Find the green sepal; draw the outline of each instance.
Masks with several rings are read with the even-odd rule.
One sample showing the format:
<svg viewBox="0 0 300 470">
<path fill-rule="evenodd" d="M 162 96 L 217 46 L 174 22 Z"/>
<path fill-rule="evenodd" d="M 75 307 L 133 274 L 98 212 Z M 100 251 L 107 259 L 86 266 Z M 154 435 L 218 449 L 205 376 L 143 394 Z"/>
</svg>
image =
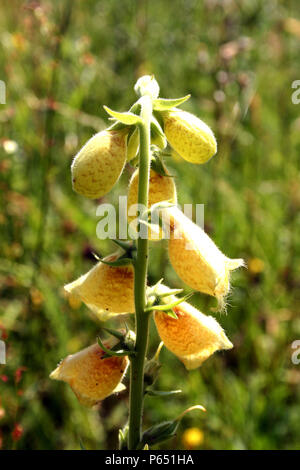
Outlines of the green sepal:
<svg viewBox="0 0 300 470">
<path fill-rule="evenodd" d="M 102 327 L 102 329 L 119 340 L 119 341 L 113 348 L 109 349 L 104 346 L 100 338 L 98 336 L 98 342 L 100 346 L 106 353 L 103 357 L 108 357 L 112 355 L 119 356 L 127 355 L 130 356 L 136 355 L 135 348 L 135 343 L 136 337 L 134 332 L 129 329 L 127 324 L 125 322 L 126 331 L 127 332 L 123 333 L 118 330 L 115 330 L 110 328 Z"/>
<path fill-rule="evenodd" d="M 130 131 L 127 138 L 127 161 L 130 161 L 136 158 L 139 146 L 139 131 L 137 127 L 133 126 Z"/>
<path fill-rule="evenodd" d="M 162 305 L 154 305 L 146 308 L 145 311 L 147 312 L 155 310 L 161 311 L 165 311 L 166 312 L 173 309 L 173 307 L 174 307 L 185 301 L 191 297 L 194 293 L 195 292 L 192 292 L 180 298 L 175 301 L 168 304 Z"/>
<path fill-rule="evenodd" d="M 144 382 L 145 386 L 150 386 L 154 384 L 157 379 L 162 366 L 156 359 L 151 359 L 146 362 L 144 369 Z M 146 390 L 145 388 L 145 392 L 146 394 Z"/>
<path fill-rule="evenodd" d="M 165 397 L 182 393 L 182 390 L 180 390 L 162 391 L 147 389 L 145 393 L 148 395 L 152 396 Z"/>
<path fill-rule="evenodd" d="M 108 265 L 113 267 L 124 266 L 131 264 L 133 264 L 133 260 L 129 258 L 123 258 L 119 259 L 114 262 L 110 262 L 104 261 L 102 258 L 101 262 Z"/>
<path fill-rule="evenodd" d="M 132 242 L 118 240 L 116 239 L 112 240 L 112 241 L 126 252 L 128 252 L 132 250 L 134 246 Z"/>
<path fill-rule="evenodd" d="M 159 298 L 169 297 L 169 296 L 173 295 L 177 295 L 182 293 L 183 291 L 183 289 L 170 289 L 169 292 L 167 292 L 159 294 Z"/>
<path fill-rule="evenodd" d="M 128 450 L 127 440 L 128 436 L 129 427 L 127 423 L 122 430 L 121 428 L 118 433 L 119 449 L 120 450 Z"/>
<path fill-rule="evenodd" d="M 176 203 L 167 201 L 161 201 L 159 202 L 154 204 L 148 209 L 144 211 L 141 217 L 145 217 L 147 214 L 152 213 L 153 209 L 154 210 L 164 209 L 176 206 Z"/>
<path fill-rule="evenodd" d="M 143 433 L 141 443 L 142 448 L 146 443 L 151 446 L 162 442 L 175 436 L 179 425 L 179 421 L 176 420 L 172 421 L 166 421 L 153 426 L 148 429 Z"/>
<path fill-rule="evenodd" d="M 128 125 L 123 123 L 119 121 L 115 121 L 108 129 L 108 130 L 112 130 L 117 131 L 122 130 L 128 128 Z M 129 112 L 135 114 L 139 114 L 141 110 L 141 105 L 138 100 L 137 102 L 134 103 L 129 110 Z"/>
<path fill-rule="evenodd" d="M 157 145 L 158 148 L 164 149 L 167 145 L 167 140 L 161 127 L 157 119 L 153 116 L 152 115 L 151 126 L 151 140 L 152 144 Z"/>
<path fill-rule="evenodd" d="M 204 407 L 200 405 L 196 405 L 187 409 L 178 416 L 175 420 L 171 421 L 166 421 L 158 424 L 151 427 L 143 433 L 140 446 L 144 446 L 147 442 L 150 446 L 155 444 L 160 443 L 175 436 L 179 425 L 181 421 L 185 414 L 196 409 L 200 410 L 205 412 L 206 411 Z"/>
<path fill-rule="evenodd" d="M 154 151 L 152 154 L 151 163 L 151 169 L 160 175 L 166 177 L 171 177 L 172 179 L 172 175 L 168 174 L 166 171 L 166 169 L 159 155 L 159 152 Z"/>
<path fill-rule="evenodd" d="M 167 144 L 167 139 L 164 137 L 159 136 L 161 135 L 153 135 L 151 132 L 151 140 L 152 144 L 153 144 L 162 149 L 166 148 Z"/>
<path fill-rule="evenodd" d="M 176 313 L 171 309 L 170 310 L 163 312 L 170 317 L 175 319 L 178 320 L 178 317 Z"/>
<path fill-rule="evenodd" d="M 157 290 L 161 285 L 164 279 L 165 278 L 162 278 L 152 286 L 147 288 L 149 289 L 148 290 L 149 294 L 155 293 L 153 294 L 155 294 Z"/>
<path fill-rule="evenodd" d="M 97 339 L 97 341 L 98 343 L 101 348 L 106 354 L 102 356 L 102 359 L 104 359 L 111 356 L 120 357 L 127 356 L 135 354 L 133 353 L 135 352 L 122 349 L 124 350 L 115 350 L 116 346 L 120 346 L 120 344 L 116 345 L 114 348 L 110 349 L 106 348 L 100 338 L 99 336 Z"/>
<path fill-rule="evenodd" d="M 157 119 L 152 115 L 151 122 L 151 133 L 152 131 L 154 132 L 162 137 L 165 137 L 165 135 L 161 126 Z"/>
<path fill-rule="evenodd" d="M 101 329 L 105 331 L 111 335 L 115 337 L 121 341 L 124 341 L 125 335 L 125 334 L 120 332 L 120 331 L 109 328 L 103 327 Z"/>
<path fill-rule="evenodd" d="M 140 220 L 139 223 L 142 224 L 148 228 L 152 233 L 153 234 L 155 233 L 157 234 L 157 238 L 154 238 L 152 234 L 152 238 L 154 240 L 159 240 L 159 225 L 155 224 L 152 224 L 147 221 L 144 220 Z"/>
<path fill-rule="evenodd" d="M 123 258 L 121 257 L 116 260 L 111 262 L 107 261 L 104 260 L 94 253 L 93 254 L 94 256 L 97 260 L 98 261 L 102 263 L 112 267 L 125 266 L 131 264 L 133 264 L 133 259 L 131 258 Z"/>
<path fill-rule="evenodd" d="M 131 352 L 133 354 L 131 355 L 136 355 L 135 349 L 136 337 L 135 333 L 132 331 L 128 329 L 127 324 L 126 326 L 126 332 L 123 343 L 125 349 Z"/>
<path fill-rule="evenodd" d="M 173 156 L 172 151 L 168 150 L 165 150 L 159 149 L 159 156 L 160 158 L 164 157 L 165 158 L 169 158 Z M 154 153 L 158 152 L 157 146 L 155 149 L 153 145 L 152 152 Z"/>
<path fill-rule="evenodd" d="M 112 110 L 105 105 L 103 106 L 106 112 L 115 119 L 123 124 L 128 125 L 135 125 L 140 124 L 143 122 L 140 116 L 138 116 L 135 114 L 129 111 L 130 112 L 119 112 Z"/>
<path fill-rule="evenodd" d="M 164 111 L 169 110 L 175 107 L 179 106 L 189 99 L 191 95 L 189 94 L 185 96 L 177 99 L 166 99 L 160 98 L 153 101 L 153 109 L 157 111 Z"/>
</svg>

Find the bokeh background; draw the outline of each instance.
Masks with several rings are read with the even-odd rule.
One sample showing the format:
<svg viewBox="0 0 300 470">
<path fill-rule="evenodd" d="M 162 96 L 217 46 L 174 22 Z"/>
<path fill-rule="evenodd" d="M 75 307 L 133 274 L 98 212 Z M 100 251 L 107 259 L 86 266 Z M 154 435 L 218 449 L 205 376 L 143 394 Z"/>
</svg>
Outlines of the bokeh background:
<svg viewBox="0 0 300 470">
<path fill-rule="evenodd" d="M 218 155 L 204 166 L 196 166 L 175 158 L 167 161 L 176 177 L 180 203 L 205 203 L 205 228 L 228 257 L 245 257 L 249 269 L 234 273 L 227 315 L 215 314 L 235 346 L 234 350 L 211 357 L 200 369 L 187 373 L 181 363 L 165 349 L 161 354 L 163 369 L 157 385 L 161 390 L 182 388 L 183 394 L 168 398 L 146 397 L 145 426 L 174 417 L 188 406 L 199 403 L 207 408 L 207 414 L 192 413 L 186 416 L 176 437 L 161 448 L 238 449 L 300 449 L 300 365 L 292 363 L 292 342 L 300 338 L 299 295 L 300 280 L 299 245 L 300 182 L 298 168 L 300 145 L 300 106 L 292 103 L 292 82 L 300 77 L 299 61 L 300 15 L 299 0 L 162 0 L 158 1 L 142 0 L 28 1 L 0 0 L 0 77 L 7 85 L 6 105 L 0 105 L 0 337 L 7 345 L 7 365 L 0 365 L 0 448 L 5 449 L 79 449 L 81 440 L 87 449 L 110 449 L 116 446 L 118 428 L 126 422 L 128 403 L 127 392 L 107 399 L 95 411 L 83 408 L 65 384 L 48 380 L 48 375 L 60 359 L 94 342 L 101 326 L 91 319 L 85 306 L 70 305 L 63 293 L 63 285 L 89 269 L 94 263 L 92 251 L 104 256 L 113 250 L 112 242 L 96 239 L 96 201 L 89 201 L 72 192 L 70 170 L 71 158 L 91 135 L 109 124 L 102 104 L 124 111 L 135 101 L 133 85 L 138 77 L 146 73 L 153 73 L 161 85 L 161 96 L 170 98 L 192 93 L 192 98 L 182 107 L 208 122 L 217 136 L 219 147 Z M 165 243 L 157 243 L 151 250 L 150 282 L 163 278 L 172 286 L 184 287 L 168 264 Z M 132 168 L 128 165 L 118 185 L 104 200 L 116 203 L 119 195 L 125 195 Z M 214 299 L 197 293 L 191 302 L 207 314 L 215 304 Z M 150 352 L 154 352 L 159 340 L 152 325 Z"/>
</svg>

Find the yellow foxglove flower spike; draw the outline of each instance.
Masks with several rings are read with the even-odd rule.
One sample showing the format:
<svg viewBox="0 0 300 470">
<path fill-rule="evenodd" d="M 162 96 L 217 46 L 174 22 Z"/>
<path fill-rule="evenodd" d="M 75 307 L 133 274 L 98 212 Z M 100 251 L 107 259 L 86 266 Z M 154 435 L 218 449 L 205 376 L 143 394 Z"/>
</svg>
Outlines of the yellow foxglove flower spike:
<svg viewBox="0 0 300 470">
<path fill-rule="evenodd" d="M 183 158 L 189 162 L 196 164 L 202 164 L 208 161 L 217 151 L 217 143 L 213 133 L 207 124 L 192 114 L 175 108 L 169 111 L 162 112 L 164 123 L 164 131 L 168 141 L 177 153 Z"/>
<path fill-rule="evenodd" d="M 129 361 L 127 356 L 119 357 L 114 356 L 102 359 L 104 353 L 97 343 L 82 350 L 75 354 L 67 356 L 50 375 L 50 379 L 60 380 L 69 384 L 81 404 L 89 407 L 93 406 L 113 393 L 121 392 L 126 387 L 120 383 L 126 371 Z M 114 339 L 105 343 L 106 347 L 110 348 L 114 346 L 118 340 Z"/>
<path fill-rule="evenodd" d="M 161 311 L 155 311 L 154 316 L 156 326 L 160 337 L 167 349 L 174 353 L 184 364 L 188 370 L 197 368 L 216 351 L 224 349 L 230 349 L 233 347 L 219 323 L 213 317 L 205 315 L 187 302 L 182 303 L 172 309 L 177 317 L 177 319 L 172 317 Z"/>
<path fill-rule="evenodd" d="M 234 270 L 244 265 L 243 259 L 230 259 L 226 257 L 204 231 L 187 217 L 176 207 L 171 207 L 163 210 L 162 215 L 164 223 L 170 227 L 169 256 L 172 266 L 178 275 L 189 287 L 217 298 L 219 309 L 225 309 L 225 302 L 224 300 L 230 289 L 230 271 Z"/>
<path fill-rule="evenodd" d="M 72 163 L 71 169 L 73 189 L 78 193 L 86 197 L 93 199 L 102 197 L 109 192 L 118 180 L 123 170 L 126 160 L 127 151 L 126 150 L 126 142 L 128 129 L 124 129 L 120 131 L 105 130 L 94 135 L 83 147 L 75 157 Z"/>
<path fill-rule="evenodd" d="M 151 169 L 150 172 L 149 191 L 148 202 L 148 208 L 162 201 L 169 201 L 176 204 L 177 202 L 177 198 L 176 187 L 173 178 L 168 176 L 163 176 Z M 129 183 L 128 200 L 128 224 L 138 218 L 138 211 L 131 206 L 137 205 L 138 199 L 139 170 L 137 169 L 133 174 Z M 161 239 L 163 235 L 160 229 L 159 234 L 151 230 L 149 234 L 149 240 L 156 241 Z"/>
<path fill-rule="evenodd" d="M 113 315 L 132 313 L 135 311 L 134 300 L 134 269 L 131 264 L 120 266 L 110 266 L 99 261 L 92 269 L 71 283 L 67 284 L 64 288 L 66 292 L 73 295 L 75 294 L 94 312 L 101 322 Z M 111 262 L 118 259 L 119 254 L 115 253 L 104 258 L 104 261 Z"/>
</svg>

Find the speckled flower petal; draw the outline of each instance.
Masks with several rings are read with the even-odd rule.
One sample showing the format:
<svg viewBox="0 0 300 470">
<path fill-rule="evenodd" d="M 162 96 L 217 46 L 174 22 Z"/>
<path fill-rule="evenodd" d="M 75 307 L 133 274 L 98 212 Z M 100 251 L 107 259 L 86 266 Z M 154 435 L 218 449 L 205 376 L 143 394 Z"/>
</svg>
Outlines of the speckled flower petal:
<svg viewBox="0 0 300 470">
<path fill-rule="evenodd" d="M 125 387 L 120 383 L 126 371 L 129 362 L 127 356 L 102 358 L 104 353 L 97 343 L 75 354 L 67 356 L 50 375 L 50 378 L 63 381 L 69 384 L 81 404 L 90 407 L 96 405 L 97 403 L 113 393 L 117 393 Z M 115 338 L 110 342 L 106 342 L 105 346 L 111 348 L 116 342 Z"/>
<path fill-rule="evenodd" d="M 109 130 L 105 130 L 93 136 L 84 146 L 74 158 L 71 168 L 73 189 L 78 193 L 86 197 L 93 199 L 102 197 L 109 192 L 118 180 L 124 167 L 126 160 L 126 146 L 127 130 L 117 131 Z"/>
<path fill-rule="evenodd" d="M 206 162 L 217 152 L 217 142 L 211 129 L 201 120 L 192 114 L 175 108 L 173 110 L 163 113 L 164 123 L 164 131 L 168 141 L 170 144 L 181 157 L 190 162 L 196 164 L 201 164 Z"/>
<path fill-rule="evenodd" d="M 213 317 L 205 315 L 199 311 L 187 302 L 183 302 L 177 306 L 173 310 L 177 317 L 177 319 L 170 316 L 163 312 L 156 311 L 154 315 L 156 326 L 159 334 L 166 347 L 178 357 L 185 365 L 187 369 L 192 369 L 198 367 L 209 357 L 215 352 L 222 349 L 230 349 L 233 347 L 219 323 Z"/>
</svg>

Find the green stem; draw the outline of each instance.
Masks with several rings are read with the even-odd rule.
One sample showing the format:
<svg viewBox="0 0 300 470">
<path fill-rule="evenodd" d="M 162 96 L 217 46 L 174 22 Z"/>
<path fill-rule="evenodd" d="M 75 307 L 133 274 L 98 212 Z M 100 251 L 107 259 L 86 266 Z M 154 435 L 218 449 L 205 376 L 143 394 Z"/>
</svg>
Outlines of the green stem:
<svg viewBox="0 0 300 470">
<path fill-rule="evenodd" d="M 149 313 L 145 313 L 146 303 L 146 292 L 148 261 L 148 239 L 139 237 L 137 243 L 137 257 L 135 267 L 135 306 L 136 328 L 136 347 L 135 345 L 136 356 L 131 358 L 130 377 L 130 400 L 129 423 L 128 445 L 129 449 L 136 449 L 141 440 L 142 420 L 144 392 L 144 365 L 148 342 L 149 330 Z M 140 126 L 140 141 L 138 203 L 148 208 L 149 173 L 150 171 L 150 126 L 152 111 L 152 102 L 150 96 L 144 96 L 140 101 L 142 106 L 141 115 L 143 122 Z M 147 220 L 147 214 L 145 214 L 143 219 Z"/>
</svg>

